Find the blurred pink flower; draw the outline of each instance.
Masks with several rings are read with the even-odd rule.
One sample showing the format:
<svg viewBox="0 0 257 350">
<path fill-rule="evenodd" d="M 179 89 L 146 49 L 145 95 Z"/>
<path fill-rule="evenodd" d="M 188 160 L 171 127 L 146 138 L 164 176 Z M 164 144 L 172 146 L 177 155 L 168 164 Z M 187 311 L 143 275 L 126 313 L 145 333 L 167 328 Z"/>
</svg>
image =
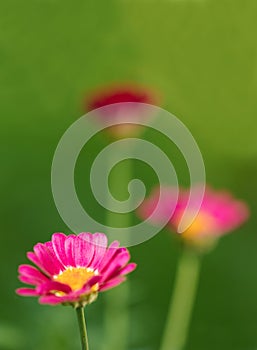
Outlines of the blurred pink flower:
<svg viewBox="0 0 257 350">
<path fill-rule="evenodd" d="M 109 128 L 109 133 L 115 137 L 125 137 L 137 135 L 142 127 L 133 123 L 133 119 L 135 121 L 139 119 L 139 115 L 141 120 L 149 118 L 149 109 L 142 104 L 156 104 L 158 101 L 157 95 L 150 90 L 136 85 L 128 84 L 117 84 L 108 86 L 107 86 L 92 93 L 90 97 L 86 99 L 85 106 L 85 110 L 88 111 L 94 110 L 102 107 L 109 106 L 109 107 L 105 109 L 103 108 L 98 111 L 97 116 L 102 123 L 106 118 L 111 119 L 115 122 L 120 122 L 120 125 L 115 125 Z M 131 123 L 123 123 L 128 114 L 131 120 Z"/>
<path fill-rule="evenodd" d="M 247 205 L 242 201 L 234 199 L 230 193 L 226 191 L 215 191 L 207 186 L 199 212 L 191 224 L 185 231 L 181 233 L 181 238 L 186 242 L 190 244 L 203 245 L 214 240 L 220 236 L 236 228 L 248 219 L 249 215 L 249 210 Z M 166 189 L 166 198 L 159 205 L 158 215 L 153 215 L 151 219 L 153 224 L 158 224 L 164 215 L 166 218 L 171 210 L 175 210 L 167 226 L 172 230 L 176 232 L 181 219 L 186 209 L 190 191 L 181 188 L 177 203 L 174 203 L 174 189 L 171 187 Z M 152 214 L 156 207 L 159 199 L 159 188 L 155 188 L 149 196 L 138 209 L 138 213 L 141 218 L 146 219 Z M 192 193 L 196 202 L 201 193 L 196 186 Z M 189 207 L 185 215 L 191 221 L 192 214 Z"/>
<path fill-rule="evenodd" d="M 48 304 L 70 304 L 75 306 L 75 307 L 88 304 L 95 300 L 99 292 L 115 287 L 125 280 L 125 275 L 136 269 L 136 263 L 127 264 L 131 256 L 125 247 L 119 247 L 119 242 L 115 241 L 107 248 L 107 235 L 100 233 L 81 233 L 78 235 L 69 235 L 67 236 L 62 233 L 54 233 L 50 242 L 43 243 L 39 243 L 34 246 L 34 252 L 28 252 L 27 257 L 37 266 L 25 265 L 19 265 L 19 279 L 23 282 L 35 286 L 35 288 L 20 288 L 16 290 L 17 294 L 24 296 L 39 296 L 39 303 Z"/>
</svg>

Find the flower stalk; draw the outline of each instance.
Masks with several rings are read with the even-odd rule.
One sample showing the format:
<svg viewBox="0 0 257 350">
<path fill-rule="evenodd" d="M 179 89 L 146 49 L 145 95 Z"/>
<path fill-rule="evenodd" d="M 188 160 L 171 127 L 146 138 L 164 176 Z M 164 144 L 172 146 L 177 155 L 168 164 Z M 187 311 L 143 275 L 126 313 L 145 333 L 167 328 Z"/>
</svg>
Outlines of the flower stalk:
<svg viewBox="0 0 257 350">
<path fill-rule="evenodd" d="M 80 333 L 82 350 L 89 350 L 88 340 L 86 324 L 84 311 L 84 307 L 82 306 L 80 306 L 76 308 L 77 317 L 79 326 L 79 329 Z"/>
<path fill-rule="evenodd" d="M 121 287 L 111 293 L 107 293 L 105 297 L 105 310 L 103 323 L 104 331 L 104 345 L 102 350 L 111 350 L 116 349 L 123 350 L 127 349 L 127 343 L 129 328 L 129 315 L 128 306 L 130 295 L 130 284 L 128 279 Z M 111 190 L 116 189 L 118 193 L 125 196 L 127 193 L 127 186 L 132 177 L 132 173 L 133 169 L 131 160 L 127 160 L 119 172 L 114 172 L 110 178 L 109 186 Z M 127 214 L 121 217 L 111 211 L 107 211 L 106 218 L 106 226 L 112 227 L 117 226 L 129 227 L 131 224 L 131 215 Z M 131 237 L 126 237 L 128 245 Z M 111 209 L 111 205 L 106 206 Z M 111 161 L 111 158 L 106 161 Z M 116 151 L 120 153 L 120 150 Z M 121 154 L 122 156 L 122 149 Z"/>
<path fill-rule="evenodd" d="M 168 313 L 166 324 L 163 335 L 163 338 L 161 346 L 161 350 L 183 350 L 186 343 L 190 322 L 197 290 L 200 270 L 200 255 L 185 247 L 179 261 L 174 288 L 173 295 Z"/>
</svg>

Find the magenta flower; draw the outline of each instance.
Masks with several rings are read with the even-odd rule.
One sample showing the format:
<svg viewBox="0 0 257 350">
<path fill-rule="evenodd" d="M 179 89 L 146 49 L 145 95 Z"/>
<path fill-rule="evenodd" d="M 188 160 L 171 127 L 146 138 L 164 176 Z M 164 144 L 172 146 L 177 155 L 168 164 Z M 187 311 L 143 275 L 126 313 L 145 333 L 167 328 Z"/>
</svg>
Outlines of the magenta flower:
<svg viewBox="0 0 257 350">
<path fill-rule="evenodd" d="M 140 120 L 144 120 L 149 118 L 149 108 L 147 108 L 142 104 L 157 104 L 159 99 L 155 93 L 148 89 L 133 84 L 117 84 L 107 86 L 92 93 L 85 103 L 85 110 L 89 111 L 108 106 L 108 108 L 103 108 L 98 111 L 97 116 L 99 120 L 103 122 L 106 118 L 113 120 L 115 123 L 120 122 L 120 123 L 109 128 L 109 133 L 116 138 L 132 136 L 136 136 L 142 127 L 134 123 L 140 115 Z M 124 120 L 129 115 L 131 123 L 125 123 Z M 133 102 L 130 104 L 126 103 L 128 102 Z"/>
<path fill-rule="evenodd" d="M 242 201 L 234 199 L 230 193 L 226 191 L 215 191 L 209 187 L 207 187 L 199 212 L 193 221 L 185 231 L 181 234 L 181 238 L 188 243 L 200 245 L 210 241 L 236 228 L 248 219 L 249 215 L 249 210 L 246 204 Z M 151 219 L 153 223 L 158 224 L 160 220 L 162 220 L 164 215 L 167 217 L 175 205 L 174 212 L 168 224 L 168 226 L 171 230 L 176 232 L 181 219 L 185 211 L 189 196 L 189 190 L 181 190 L 177 203 L 174 203 L 174 188 L 167 188 L 166 192 L 166 196 L 163 201 L 159 206 L 158 215 L 154 215 Z M 145 200 L 138 210 L 139 216 L 145 219 L 149 217 L 153 212 L 157 205 L 159 197 L 159 188 L 155 188 L 152 192 L 148 199 Z M 195 187 L 192 193 L 196 202 L 201 192 Z M 191 221 L 191 213 L 189 208 L 185 216 Z"/>
<path fill-rule="evenodd" d="M 66 235 L 62 233 L 53 233 L 51 241 L 44 243 L 39 243 L 34 246 L 34 252 L 28 252 L 27 257 L 37 266 L 25 265 L 19 265 L 19 279 L 23 282 L 34 286 L 36 288 L 20 288 L 16 291 L 19 295 L 26 296 L 38 296 L 41 304 L 69 304 L 76 307 L 88 304 L 95 300 L 99 292 L 105 291 L 118 285 L 125 280 L 125 276 L 136 268 L 136 263 L 128 263 L 130 259 L 130 255 L 127 249 L 123 247 L 119 247 L 119 242 L 115 241 L 107 248 L 107 235 L 100 233 L 81 233 L 78 235 Z"/>
</svg>

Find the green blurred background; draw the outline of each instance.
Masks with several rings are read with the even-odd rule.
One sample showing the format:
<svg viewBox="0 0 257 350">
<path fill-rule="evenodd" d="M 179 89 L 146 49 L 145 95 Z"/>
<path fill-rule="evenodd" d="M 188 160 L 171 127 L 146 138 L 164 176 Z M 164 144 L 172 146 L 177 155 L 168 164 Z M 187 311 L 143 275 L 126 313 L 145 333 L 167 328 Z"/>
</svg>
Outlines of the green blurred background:
<svg viewBox="0 0 257 350">
<path fill-rule="evenodd" d="M 56 231 L 70 232 L 61 219 L 53 202 L 50 183 L 51 162 L 57 143 L 68 126 L 83 114 L 83 99 L 92 89 L 114 82 L 133 82 L 154 88 L 163 97 L 162 106 L 180 118 L 189 128 L 200 146 L 205 162 L 208 182 L 218 188 L 227 188 L 248 201 L 251 209 L 251 220 L 236 232 L 223 238 L 215 251 L 204 258 L 198 294 L 186 350 L 257 350 L 257 234 L 256 230 L 257 126 L 257 57 L 256 30 L 257 2 L 253 0 L 139 0 L 82 1 L 52 0 L 8 0 L 0 3 L 0 68 L 1 156 L 3 168 L 1 175 L 1 234 L 0 257 L 1 274 L 0 349 L 33 350 L 79 349 L 78 333 L 75 316 L 70 308 L 39 306 L 35 299 L 17 297 L 13 291 L 22 284 L 16 278 L 18 264 L 26 262 L 25 254 L 36 242 L 49 240 L 51 234 Z M 165 230 L 151 240 L 131 249 L 132 257 L 140 266 L 130 277 L 132 289 L 130 309 L 131 314 L 130 349 L 145 350 L 158 350 L 179 252 L 178 243 Z M 103 300 L 101 295 L 97 302 L 87 308 L 91 348 L 97 350 L 101 339 Z M 140 176 L 145 179 L 149 191 L 157 178 L 142 166 Z M 89 152 L 93 155 L 106 142 L 99 136 Z M 178 160 L 177 169 L 183 183 L 187 178 L 183 162 Z M 166 140 L 154 138 L 164 148 Z M 104 215 L 96 205 L 96 216 Z"/>
</svg>

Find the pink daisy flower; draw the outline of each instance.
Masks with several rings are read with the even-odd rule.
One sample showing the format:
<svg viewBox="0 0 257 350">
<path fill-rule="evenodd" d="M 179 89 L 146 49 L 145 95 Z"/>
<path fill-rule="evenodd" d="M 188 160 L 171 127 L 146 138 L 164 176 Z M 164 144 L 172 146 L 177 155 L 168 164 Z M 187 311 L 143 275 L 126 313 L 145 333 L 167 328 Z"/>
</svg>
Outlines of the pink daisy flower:
<svg viewBox="0 0 257 350">
<path fill-rule="evenodd" d="M 186 230 L 182 232 L 181 237 L 186 243 L 200 245 L 211 242 L 220 236 L 235 229 L 248 219 L 249 215 L 249 210 L 246 204 L 242 201 L 236 200 L 228 191 L 215 191 L 209 187 L 207 187 L 203 198 L 199 212 L 193 221 Z M 153 224 L 157 224 L 165 217 L 174 210 L 168 225 L 171 230 L 176 232 L 187 205 L 190 191 L 184 189 L 180 191 L 179 197 L 177 203 L 174 203 L 174 188 L 167 188 L 165 197 L 162 203 L 159 203 L 158 215 L 153 215 L 151 219 Z M 138 211 L 139 216 L 146 220 L 154 211 L 157 205 L 159 198 L 159 188 L 155 188 L 147 199 L 143 202 Z M 200 194 L 199 188 L 195 187 L 192 192 L 195 202 L 199 198 Z M 189 207 L 185 216 L 191 221 L 192 216 Z"/>
<path fill-rule="evenodd" d="M 141 128 L 137 123 L 133 124 L 133 119 L 135 123 L 139 119 L 141 120 L 149 118 L 149 108 L 147 108 L 142 104 L 156 104 L 158 101 L 157 95 L 148 89 L 136 85 L 128 84 L 118 84 L 105 87 L 94 92 L 91 95 L 85 102 L 85 110 L 89 111 L 101 108 L 102 107 L 109 106 L 110 107 L 100 109 L 97 114 L 98 119 L 103 122 L 107 118 L 113 120 L 115 123 L 120 122 L 120 124 L 112 126 L 108 130 L 111 135 L 115 137 L 125 137 L 137 135 Z M 128 116 L 132 123 L 125 123 L 124 120 Z M 127 102 L 133 102 L 130 104 Z"/>
<path fill-rule="evenodd" d="M 25 283 L 34 286 L 34 288 L 20 288 L 16 290 L 17 294 L 24 296 L 34 296 L 39 297 L 39 302 L 43 304 L 69 304 L 76 307 L 88 304 L 95 300 L 99 292 L 105 291 L 118 285 L 125 280 L 125 276 L 136 268 L 136 263 L 128 263 L 130 259 L 130 255 L 127 249 L 123 247 L 119 247 L 119 242 L 115 241 L 107 248 L 107 235 L 100 233 L 81 233 L 77 235 L 72 234 L 67 236 L 62 233 L 53 233 L 51 241 L 44 243 L 39 243 L 34 246 L 34 252 L 28 252 L 27 257 L 37 266 L 25 265 L 20 265 L 18 270 L 20 280 Z"/>
</svg>

